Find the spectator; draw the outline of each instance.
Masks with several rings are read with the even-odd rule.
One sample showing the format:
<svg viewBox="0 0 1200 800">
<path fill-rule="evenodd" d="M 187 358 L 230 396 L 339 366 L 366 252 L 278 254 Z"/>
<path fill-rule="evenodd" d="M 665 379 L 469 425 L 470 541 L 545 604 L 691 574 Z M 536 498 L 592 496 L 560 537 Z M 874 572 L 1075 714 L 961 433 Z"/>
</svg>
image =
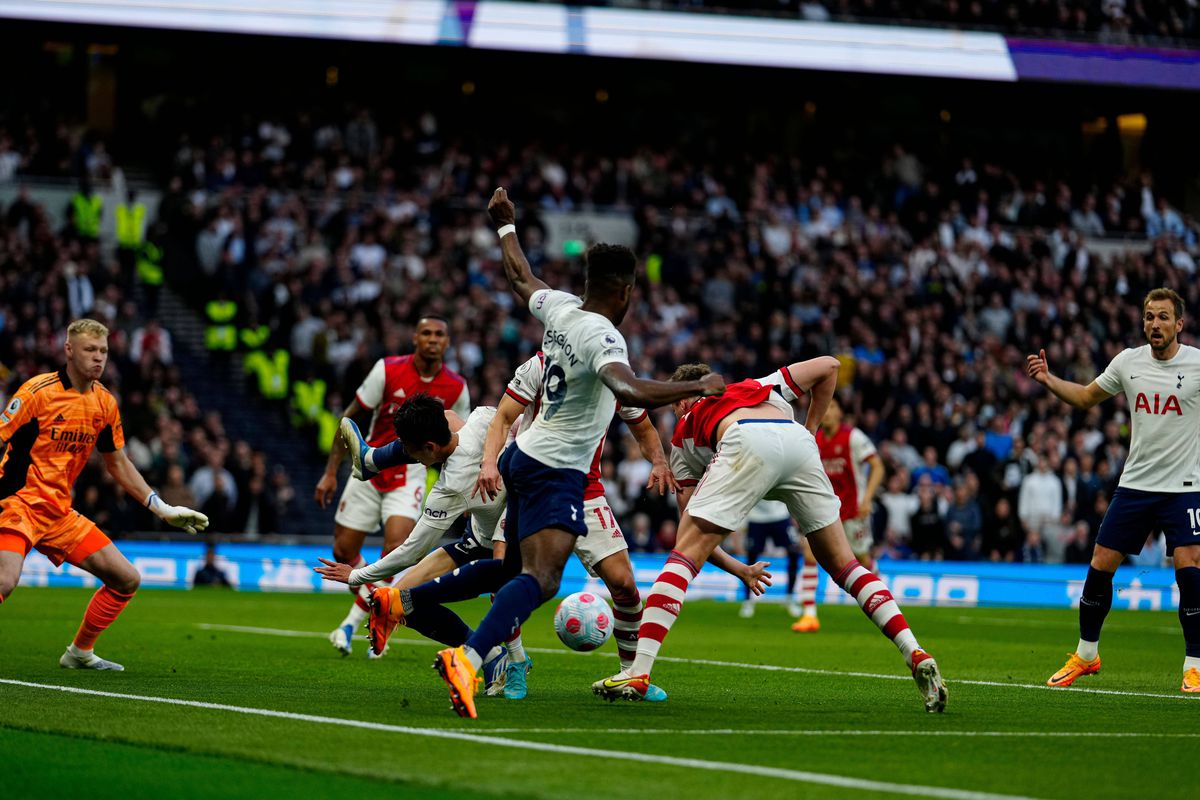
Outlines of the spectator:
<svg viewBox="0 0 1200 800">
<path fill-rule="evenodd" d="M 1018 515 L 1027 530 L 1038 534 L 1038 546 L 1041 547 L 1044 528 L 1050 524 L 1057 522 L 1064 510 L 1062 481 L 1050 469 L 1049 459 L 1045 456 L 1041 456 L 1038 461 L 1037 470 L 1023 478 L 1020 485 L 1018 504 Z"/>
<path fill-rule="evenodd" d="M 938 507 L 938 501 L 934 485 L 928 480 L 917 487 L 918 506 L 911 516 L 910 521 L 911 536 L 910 545 L 914 555 L 922 560 L 943 560 L 946 542 L 946 531 L 944 518 Z"/>
<path fill-rule="evenodd" d="M 1000 497 L 995 504 L 990 524 L 986 526 L 983 538 L 983 553 L 992 561 L 1012 562 L 1016 557 L 1025 540 L 1023 530 L 1012 512 L 1012 503 L 1005 497 Z"/>
<path fill-rule="evenodd" d="M 983 528 L 983 515 L 976 498 L 967 482 L 959 479 L 954 488 L 954 502 L 947 511 L 945 520 L 947 535 L 947 546 L 945 555 L 948 560 L 964 561 L 977 559 L 980 550 Z"/>
<path fill-rule="evenodd" d="M 936 448 L 929 446 L 924 450 L 922 463 L 912 470 L 912 486 L 918 485 L 926 477 L 932 484 L 939 487 L 951 485 L 950 473 L 946 467 L 938 463 L 938 456 Z"/>
<path fill-rule="evenodd" d="M 206 546 L 204 563 L 194 574 L 192 580 L 193 587 L 204 586 L 219 586 L 233 588 L 224 572 L 216 565 L 215 546 L 210 542 Z"/>
</svg>

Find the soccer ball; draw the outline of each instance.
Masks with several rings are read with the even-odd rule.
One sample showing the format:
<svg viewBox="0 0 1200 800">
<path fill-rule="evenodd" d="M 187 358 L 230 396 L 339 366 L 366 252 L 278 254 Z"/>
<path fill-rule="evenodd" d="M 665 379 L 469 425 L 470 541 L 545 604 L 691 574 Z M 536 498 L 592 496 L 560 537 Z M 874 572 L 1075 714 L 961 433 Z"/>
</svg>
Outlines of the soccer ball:
<svg viewBox="0 0 1200 800">
<path fill-rule="evenodd" d="M 556 632 L 560 640 L 569 648 L 576 651 L 591 651 L 603 645 L 611 636 L 613 629 L 613 616 L 607 603 L 597 595 L 591 592 L 578 592 L 563 599 L 556 609 L 554 623 Z"/>
</svg>

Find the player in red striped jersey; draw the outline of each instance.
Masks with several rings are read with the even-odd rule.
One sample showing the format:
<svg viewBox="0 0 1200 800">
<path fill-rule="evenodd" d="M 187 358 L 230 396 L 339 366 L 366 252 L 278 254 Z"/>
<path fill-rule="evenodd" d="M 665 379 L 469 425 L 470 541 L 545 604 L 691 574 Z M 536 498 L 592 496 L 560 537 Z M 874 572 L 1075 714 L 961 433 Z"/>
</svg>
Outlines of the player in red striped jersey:
<svg viewBox="0 0 1200 800">
<path fill-rule="evenodd" d="M 671 463 L 679 488 L 680 522 L 677 543 L 647 599 L 633 667 L 592 684 L 594 692 L 609 699 L 641 699 L 650 681 L 650 673 L 661 645 L 680 612 L 688 588 L 701 566 L 732 531 L 740 526 L 751 508 L 763 498 L 785 501 L 800 533 L 806 535 L 819 564 L 845 589 L 904 656 L 929 712 L 943 712 L 947 693 L 935 660 L 919 645 L 887 586 L 853 557 L 840 517 L 840 503 L 822 466 L 813 435 L 834 393 L 839 365 L 836 359 L 824 357 L 788 365 L 767 378 L 728 385 L 724 394 L 709 398 L 692 397 L 672 404 L 679 420 L 672 441 Z M 677 369 L 671 380 L 693 381 L 712 372 L 706 364 L 688 364 Z M 791 403 L 807 391 L 811 399 L 805 427 L 796 423 Z"/>
<path fill-rule="evenodd" d="M 883 461 L 871 440 L 862 430 L 844 423 L 843 410 L 835 397 L 831 399 L 815 437 L 824 469 L 841 503 L 840 516 L 853 554 L 866 569 L 875 568 L 872 553 L 873 539 L 869 521 L 873 499 L 884 477 Z M 801 594 L 803 614 L 792 626 L 793 631 L 803 633 L 819 631 L 816 599 L 817 563 L 805 539 Z"/>
</svg>

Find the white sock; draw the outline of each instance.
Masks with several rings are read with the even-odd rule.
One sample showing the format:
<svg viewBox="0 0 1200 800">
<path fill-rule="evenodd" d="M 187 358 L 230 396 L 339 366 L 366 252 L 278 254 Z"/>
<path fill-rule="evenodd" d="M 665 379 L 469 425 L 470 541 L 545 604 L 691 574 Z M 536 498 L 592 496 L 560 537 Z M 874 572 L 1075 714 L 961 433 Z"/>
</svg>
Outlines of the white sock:
<svg viewBox="0 0 1200 800">
<path fill-rule="evenodd" d="M 514 639 L 506 643 L 510 662 L 520 663 L 525 661 L 527 657 L 523 647 L 522 637 L 519 633 Z"/>
<path fill-rule="evenodd" d="M 68 645 L 68 650 L 72 656 L 85 659 L 94 655 L 94 649 L 83 650 L 75 646 L 74 643 Z"/>
<path fill-rule="evenodd" d="M 1183 668 L 1183 671 L 1186 672 L 1190 669 L 1196 669 L 1200 670 L 1200 657 L 1185 657 Z"/>
<path fill-rule="evenodd" d="M 1086 661 L 1092 661 L 1098 657 L 1098 642 L 1089 642 L 1080 638 L 1076 652 L 1079 657 Z"/>
<path fill-rule="evenodd" d="M 342 627 L 346 625 L 350 625 L 356 631 L 368 617 L 369 612 L 362 610 L 355 602 L 351 607 L 347 615 L 339 626 Z"/>
<path fill-rule="evenodd" d="M 468 646 L 464 646 L 463 650 L 470 664 L 476 672 L 482 668 L 483 659 L 475 650 Z"/>
<path fill-rule="evenodd" d="M 371 446 L 367 451 L 363 459 L 363 462 L 366 468 L 377 473 L 379 471 L 375 465 L 374 456 L 375 452 L 375 448 Z"/>
</svg>

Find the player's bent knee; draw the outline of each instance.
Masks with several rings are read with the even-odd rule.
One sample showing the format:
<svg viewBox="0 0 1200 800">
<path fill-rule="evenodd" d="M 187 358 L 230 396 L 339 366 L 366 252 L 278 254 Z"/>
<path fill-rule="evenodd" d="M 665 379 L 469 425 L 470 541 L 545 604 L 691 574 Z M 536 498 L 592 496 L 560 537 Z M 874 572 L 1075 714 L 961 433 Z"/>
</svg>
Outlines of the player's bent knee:
<svg viewBox="0 0 1200 800">
<path fill-rule="evenodd" d="M 558 592 L 561 581 L 561 576 L 547 573 L 539 573 L 534 576 L 538 581 L 541 591 L 541 598 L 543 602 L 547 601 L 555 596 Z"/>
<path fill-rule="evenodd" d="M 122 594 L 130 595 L 135 593 L 140 588 L 141 582 L 141 576 L 131 565 L 128 571 L 122 571 L 122 573 L 106 583 L 109 588 Z"/>
</svg>

